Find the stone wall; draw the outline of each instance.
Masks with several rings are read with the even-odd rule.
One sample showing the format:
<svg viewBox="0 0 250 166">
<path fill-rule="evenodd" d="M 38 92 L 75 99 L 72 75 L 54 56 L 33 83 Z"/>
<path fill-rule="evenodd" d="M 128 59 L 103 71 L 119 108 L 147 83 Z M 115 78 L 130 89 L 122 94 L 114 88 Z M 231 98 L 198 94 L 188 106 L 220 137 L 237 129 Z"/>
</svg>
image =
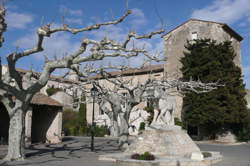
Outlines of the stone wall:
<svg viewBox="0 0 250 166">
<path fill-rule="evenodd" d="M 60 107 L 37 106 L 36 106 L 36 105 L 32 107 L 32 118 L 31 116 L 32 121 L 31 125 L 30 125 L 26 127 L 30 127 L 31 133 L 31 142 L 34 143 L 38 142 L 47 143 L 57 143 L 61 142 L 62 130 L 62 108 Z M 26 121 L 26 123 L 31 118 L 29 117 Z"/>
<path fill-rule="evenodd" d="M 164 40 L 165 56 L 167 57 L 167 61 L 164 67 L 165 76 L 168 78 L 180 78 L 182 75 L 180 69 L 182 65 L 180 59 L 184 56 L 183 52 L 186 51 L 185 46 L 187 40 L 191 40 L 194 32 L 198 35 L 196 37 L 199 39 L 209 38 L 220 42 L 228 40 L 232 42 L 233 47 L 236 53 L 236 56 L 234 60 L 235 64 L 241 68 L 242 68 L 241 63 L 240 42 L 223 29 L 224 24 L 217 23 L 205 21 L 194 20 L 190 20 L 185 23 L 170 32 L 164 36 Z M 182 97 L 176 95 L 177 109 L 176 117 L 181 117 L 181 114 L 183 101 Z"/>
<path fill-rule="evenodd" d="M 166 75 L 167 77 L 171 77 L 174 75 L 178 77 L 181 77 L 180 69 L 182 65 L 181 66 L 180 59 L 184 56 L 183 51 L 184 53 L 185 49 L 184 47 L 187 41 L 192 39 L 192 33 L 197 33 L 197 38 L 200 39 L 209 38 L 217 41 L 220 42 L 228 40 L 231 41 L 237 56 L 236 56 L 234 60 L 235 64 L 241 67 L 240 43 L 237 39 L 232 36 L 227 32 L 223 29 L 222 24 L 219 24 L 211 22 L 207 22 L 195 20 L 190 20 L 181 26 L 175 29 L 169 33 L 164 36 L 165 57 L 166 56 L 167 57 L 167 61 L 165 65 L 165 69 Z"/>
<path fill-rule="evenodd" d="M 55 100 L 59 102 L 61 104 L 63 105 L 61 106 L 72 108 L 73 106 L 73 97 L 66 93 L 62 91 L 59 91 L 57 92 L 51 96 L 50 97 Z"/>
</svg>

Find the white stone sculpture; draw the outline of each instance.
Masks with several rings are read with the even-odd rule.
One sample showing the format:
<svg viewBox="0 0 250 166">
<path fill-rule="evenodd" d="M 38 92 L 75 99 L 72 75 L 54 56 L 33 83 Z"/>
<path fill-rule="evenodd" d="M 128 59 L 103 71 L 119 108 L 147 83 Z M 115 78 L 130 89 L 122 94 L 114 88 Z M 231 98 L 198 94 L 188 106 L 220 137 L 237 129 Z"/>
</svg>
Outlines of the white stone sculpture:
<svg viewBox="0 0 250 166">
<path fill-rule="evenodd" d="M 165 89 L 157 88 L 155 91 L 154 96 L 159 99 L 155 105 L 154 116 L 153 120 L 150 126 L 152 128 L 163 128 L 170 125 L 173 126 L 174 124 L 174 118 L 173 114 L 176 108 L 176 104 L 175 97 L 167 94 L 164 90 Z"/>
</svg>

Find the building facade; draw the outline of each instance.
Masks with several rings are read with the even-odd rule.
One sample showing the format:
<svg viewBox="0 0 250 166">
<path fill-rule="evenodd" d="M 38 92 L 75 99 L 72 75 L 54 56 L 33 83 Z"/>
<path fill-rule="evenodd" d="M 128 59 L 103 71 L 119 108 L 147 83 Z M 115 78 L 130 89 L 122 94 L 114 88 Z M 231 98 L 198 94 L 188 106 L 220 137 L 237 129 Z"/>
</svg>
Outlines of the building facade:
<svg viewBox="0 0 250 166">
<path fill-rule="evenodd" d="M 134 69 L 128 70 L 121 72 L 112 72 L 108 73 L 113 77 L 116 78 L 118 75 L 118 77 L 122 77 L 122 80 L 125 81 L 131 80 L 132 84 L 135 85 L 138 83 L 144 83 L 150 78 L 156 79 L 160 79 L 164 77 L 164 66 L 163 64 L 161 65 L 150 65 L 145 67 L 141 69 Z M 129 123 L 131 127 L 129 131 L 131 135 L 136 135 L 139 131 L 139 127 L 141 122 L 145 122 L 147 119 L 148 113 L 143 109 L 147 106 L 147 102 L 141 102 L 141 103 L 134 107 L 132 111 L 131 111 Z M 97 124 L 98 125 L 107 126 L 111 126 L 111 122 L 108 116 L 100 111 L 98 103 L 94 103 L 94 108 L 93 105 L 93 101 L 91 97 L 89 97 L 87 104 L 87 121 L 90 125 L 92 123 L 92 119 L 93 107 L 94 109 L 94 120 Z M 105 88 L 115 89 L 114 88 L 114 84 L 105 79 L 104 79 L 100 76 L 96 76 L 92 78 L 99 82 L 100 85 L 105 86 Z M 91 89 L 92 85 L 87 83 L 86 87 L 87 89 Z M 119 91 L 116 93 L 126 93 L 125 89 L 124 91 Z M 111 106 L 110 108 L 109 106 L 110 110 L 111 112 Z M 118 119 L 118 124 L 119 122 L 119 117 Z M 108 78 L 111 79 L 112 81 L 112 78 Z"/>
<path fill-rule="evenodd" d="M 25 138 L 26 142 L 31 143 L 47 142 L 48 143 L 57 143 L 61 142 L 62 134 L 62 117 L 63 105 L 57 101 L 53 99 L 42 93 L 38 93 L 33 96 L 31 101 L 29 109 L 26 114 L 25 119 Z M 7 111 L 3 104 L 0 101 L 0 143 L 7 143 L 8 138 L 9 120 L 9 116 Z M 3 74 L 7 71 L 7 66 L 2 66 L 2 70 Z M 22 73 L 28 72 L 27 71 L 20 69 L 17 70 Z"/>
<path fill-rule="evenodd" d="M 154 65 L 138 70 L 139 69 L 123 71 L 122 76 L 124 80 L 129 80 L 133 79 L 134 82 L 145 82 L 149 77 L 153 77 L 157 79 L 163 78 L 180 78 L 182 75 L 180 71 L 181 65 L 180 58 L 184 56 L 185 46 L 187 40 L 203 39 L 208 38 L 220 42 L 228 40 L 231 41 L 236 54 L 234 61 L 236 65 L 242 68 L 241 64 L 240 43 L 243 39 L 240 35 L 233 30 L 227 25 L 222 23 L 200 20 L 194 19 L 190 19 L 164 35 L 163 36 L 165 50 L 164 51 L 167 60 L 164 65 Z M 70 79 L 60 79 L 62 78 L 52 76 L 45 87 L 41 90 L 41 94 L 37 94 L 31 105 L 31 109 L 26 116 L 26 137 L 28 141 L 34 142 L 45 141 L 53 143 L 59 142 L 61 137 L 62 123 L 62 107 L 68 107 L 73 108 L 75 98 L 81 97 L 85 93 L 78 87 L 73 85 L 76 84 L 80 85 L 79 78 L 73 73 L 71 73 Z M 92 118 L 93 104 L 94 106 L 95 115 L 94 119 L 97 124 L 109 126 L 111 125 L 108 116 L 101 112 L 97 103 L 93 103 L 92 97 L 89 97 L 87 103 L 87 110 L 86 114 L 88 124 L 92 124 Z M 148 114 L 143 109 L 147 104 L 143 102 L 137 106 L 137 111 L 132 111 L 130 119 L 131 125 L 136 127 L 129 133 L 137 135 L 140 123 L 146 120 Z M 181 119 L 182 107 L 182 97 L 175 95 L 176 108 L 173 116 Z M 115 86 L 111 83 L 99 76 L 96 76 L 90 79 L 96 79 L 101 84 L 111 88 Z M 63 89 L 59 92 L 50 97 L 47 96 L 46 90 L 51 87 Z M 0 107 L 0 127 L 2 123 L 7 124 L 5 117 L 7 117 L 1 104 Z M 6 128 L 0 128 L 0 137 L 5 134 L 6 136 Z M 91 89 L 92 85 L 83 83 L 83 89 Z M 114 76 L 122 75 L 119 72 L 113 72 L 109 73 Z M 250 92 L 248 91 L 247 101 L 250 103 Z M 7 68 L 3 66 L 3 72 L 7 72 Z M 18 69 L 19 72 L 27 72 L 26 70 Z M 90 96 L 88 93 L 84 95 Z"/>
<path fill-rule="evenodd" d="M 180 78 L 182 75 L 180 69 L 182 66 L 180 59 L 184 56 L 183 52 L 186 51 L 185 47 L 186 41 L 191 41 L 197 39 L 210 39 L 218 41 L 216 42 L 231 41 L 232 45 L 236 54 L 236 56 L 234 59 L 235 64 L 241 68 L 242 68 L 241 61 L 241 57 L 240 42 L 244 39 L 240 35 L 228 26 L 227 24 L 209 21 L 200 20 L 196 19 L 190 19 L 172 30 L 163 35 L 164 43 L 165 55 L 167 58 L 164 68 L 166 78 Z M 178 95 L 176 95 L 178 117 L 180 118 L 182 109 L 183 99 Z"/>
<path fill-rule="evenodd" d="M 29 109 L 26 114 L 25 119 L 25 139 L 27 143 L 57 143 L 61 142 L 62 134 L 61 136 L 62 130 L 62 105 L 56 101 L 43 94 L 39 93 L 37 93 L 32 99 Z M 2 103 L 0 103 L 0 144 L 5 143 L 7 143 L 8 138 L 9 120 L 9 116 L 6 109 Z"/>
</svg>

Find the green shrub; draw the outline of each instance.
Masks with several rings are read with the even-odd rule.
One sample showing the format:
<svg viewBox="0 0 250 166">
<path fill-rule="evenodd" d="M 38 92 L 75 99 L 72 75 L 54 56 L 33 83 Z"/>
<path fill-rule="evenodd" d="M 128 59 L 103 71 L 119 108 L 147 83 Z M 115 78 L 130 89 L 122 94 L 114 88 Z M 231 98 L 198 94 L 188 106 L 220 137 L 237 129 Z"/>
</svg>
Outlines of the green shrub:
<svg viewBox="0 0 250 166">
<path fill-rule="evenodd" d="M 94 126 L 94 136 L 97 137 L 104 137 L 105 135 L 109 135 L 109 130 L 107 126 Z M 91 132 L 92 128 L 90 124 L 87 129 L 87 136 L 91 136 Z"/>
<path fill-rule="evenodd" d="M 183 127 L 183 123 L 181 122 L 179 118 L 175 117 L 174 120 L 175 125 L 177 125 Z"/>
<path fill-rule="evenodd" d="M 72 110 L 68 109 L 66 110 L 64 110 L 63 115 L 63 119 L 62 123 L 63 129 L 65 136 L 75 136 L 76 134 L 75 130 L 79 127 L 79 125 L 77 119 L 78 113 Z"/>
<path fill-rule="evenodd" d="M 239 133 L 237 137 L 237 140 L 240 141 L 250 141 L 250 124 L 246 124 L 246 126 L 245 124 L 240 132 L 239 130 Z"/>
<path fill-rule="evenodd" d="M 237 135 L 237 140 L 240 141 L 250 141 L 250 109 L 248 109 L 248 115 L 246 119 L 244 124 L 242 126 Z"/>
<path fill-rule="evenodd" d="M 212 156 L 213 155 L 209 152 L 202 152 L 204 158 L 207 158 Z"/>
<path fill-rule="evenodd" d="M 87 135 L 88 129 L 86 117 L 86 105 L 84 104 L 80 104 L 80 107 L 78 112 L 76 112 L 70 109 L 64 110 L 63 115 L 63 129 L 65 136 L 83 136 Z"/>
<path fill-rule="evenodd" d="M 86 104 L 82 104 L 84 103 L 80 104 L 79 111 L 77 112 L 70 109 L 64 110 L 63 115 L 63 129 L 65 136 L 91 136 L 91 125 L 89 125 L 87 124 L 86 113 Z M 102 137 L 106 135 L 109 135 L 109 130 L 107 126 L 94 126 L 94 136 L 98 137 Z M 84 97 L 80 100 L 84 101 L 85 99 L 85 97 Z"/>
<path fill-rule="evenodd" d="M 141 122 L 139 128 L 140 131 L 145 130 L 145 124 L 146 126 L 145 122 Z"/>
<path fill-rule="evenodd" d="M 54 94 L 59 91 L 64 91 L 60 88 L 49 87 L 51 88 L 47 88 L 46 91 L 46 92 L 48 96 L 52 96 Z"/>
<path fill-rule="evenodd" d="M 144 152 L 146 153 L 140 154 L 136 153 L 132 155 L 131 154 L 131 159 L 140 160 L 155 160 L 155 156 L 152 154 L 148 152 Z"/>
</svg>

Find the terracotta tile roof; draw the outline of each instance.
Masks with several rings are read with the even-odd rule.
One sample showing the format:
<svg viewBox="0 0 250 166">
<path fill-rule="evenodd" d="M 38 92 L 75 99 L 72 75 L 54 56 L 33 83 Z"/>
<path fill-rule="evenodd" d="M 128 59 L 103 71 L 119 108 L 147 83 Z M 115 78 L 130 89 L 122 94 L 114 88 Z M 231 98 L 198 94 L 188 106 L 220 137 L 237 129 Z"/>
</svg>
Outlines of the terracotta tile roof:
<svg viewBox="0 0 250 166">
<path fill-rule="evenodd" d="M 36 93 L 33 97 L 31 101 L 31 104 L 38 105 L 42 105 L 55 106 L 62 107 L 62 105 L 60 103 L 53 99 L 41 93 Z"/>
<path fill-rule="evenodd" d="M 235 31 L 227 25 L 228 24 L 213 21 L 209 21 L 205 20 L 195 19 L 192 18 L 179 25 L 170 31 L 162 35 L 162 37 L 163 37 L 168 34 L 172 32 L 185 24 L 191 21 L 197 21 L 210 23 L 219 24 L 223 26 L 221 27 L 231 35 L 235 37 L 238 41 L 242 41 L 243 39 L 243 37 L 241 36 Z"/>
<path fill-rule="evenodd" d="M 111 77 L 120 76 L 118 75 L 127 76 L 137 75 L 151 73 L 163 72 L 164 70 L 164 64 L 158 64 L 156 65 L 151 65 L 145 66 L 145 67 L 140 69 L 134 68 L 129 69 L 124 71 L 119 71 L 109 72 L 110 76 Z M 96 75 L 88 78 L 91 79 L 102 79 L 102 76 L 98 74 L 99 75 Z"/>
<path fill-rule="evenodd" d="M 151 65 L 145 66 L 145 67 L 140 69 L 134 68 L 129 69 L 124 71 L 118 71 L 108 72 L 112 75 L 110 76 L 113 77 L 120 75 L 126 76 L 135 75 L 146 74 L 152 72 L 152 73 L 163 72 L 164 70 L 164 64 L 157 64 L 155 65 Z M 72 80 L 55 76 L 51 76 L 50 79 L 55 81 L 67 83 L 79 83 L 79 82 Z M 16 68 L 17 71 L 23 73 L 30 72 L 30 70 L 20 69 L 22 68 Z M 103 77 L 100 75 L 96 75 L 88 78 L 89 79 L 100 79 Z M 88 80 L 85 78 L 83 79 L 80 80 L 83 81 Z M 36 73 L 39 74 L 39 72 L 34 72 L 36 75 Z"/>
</svg>

